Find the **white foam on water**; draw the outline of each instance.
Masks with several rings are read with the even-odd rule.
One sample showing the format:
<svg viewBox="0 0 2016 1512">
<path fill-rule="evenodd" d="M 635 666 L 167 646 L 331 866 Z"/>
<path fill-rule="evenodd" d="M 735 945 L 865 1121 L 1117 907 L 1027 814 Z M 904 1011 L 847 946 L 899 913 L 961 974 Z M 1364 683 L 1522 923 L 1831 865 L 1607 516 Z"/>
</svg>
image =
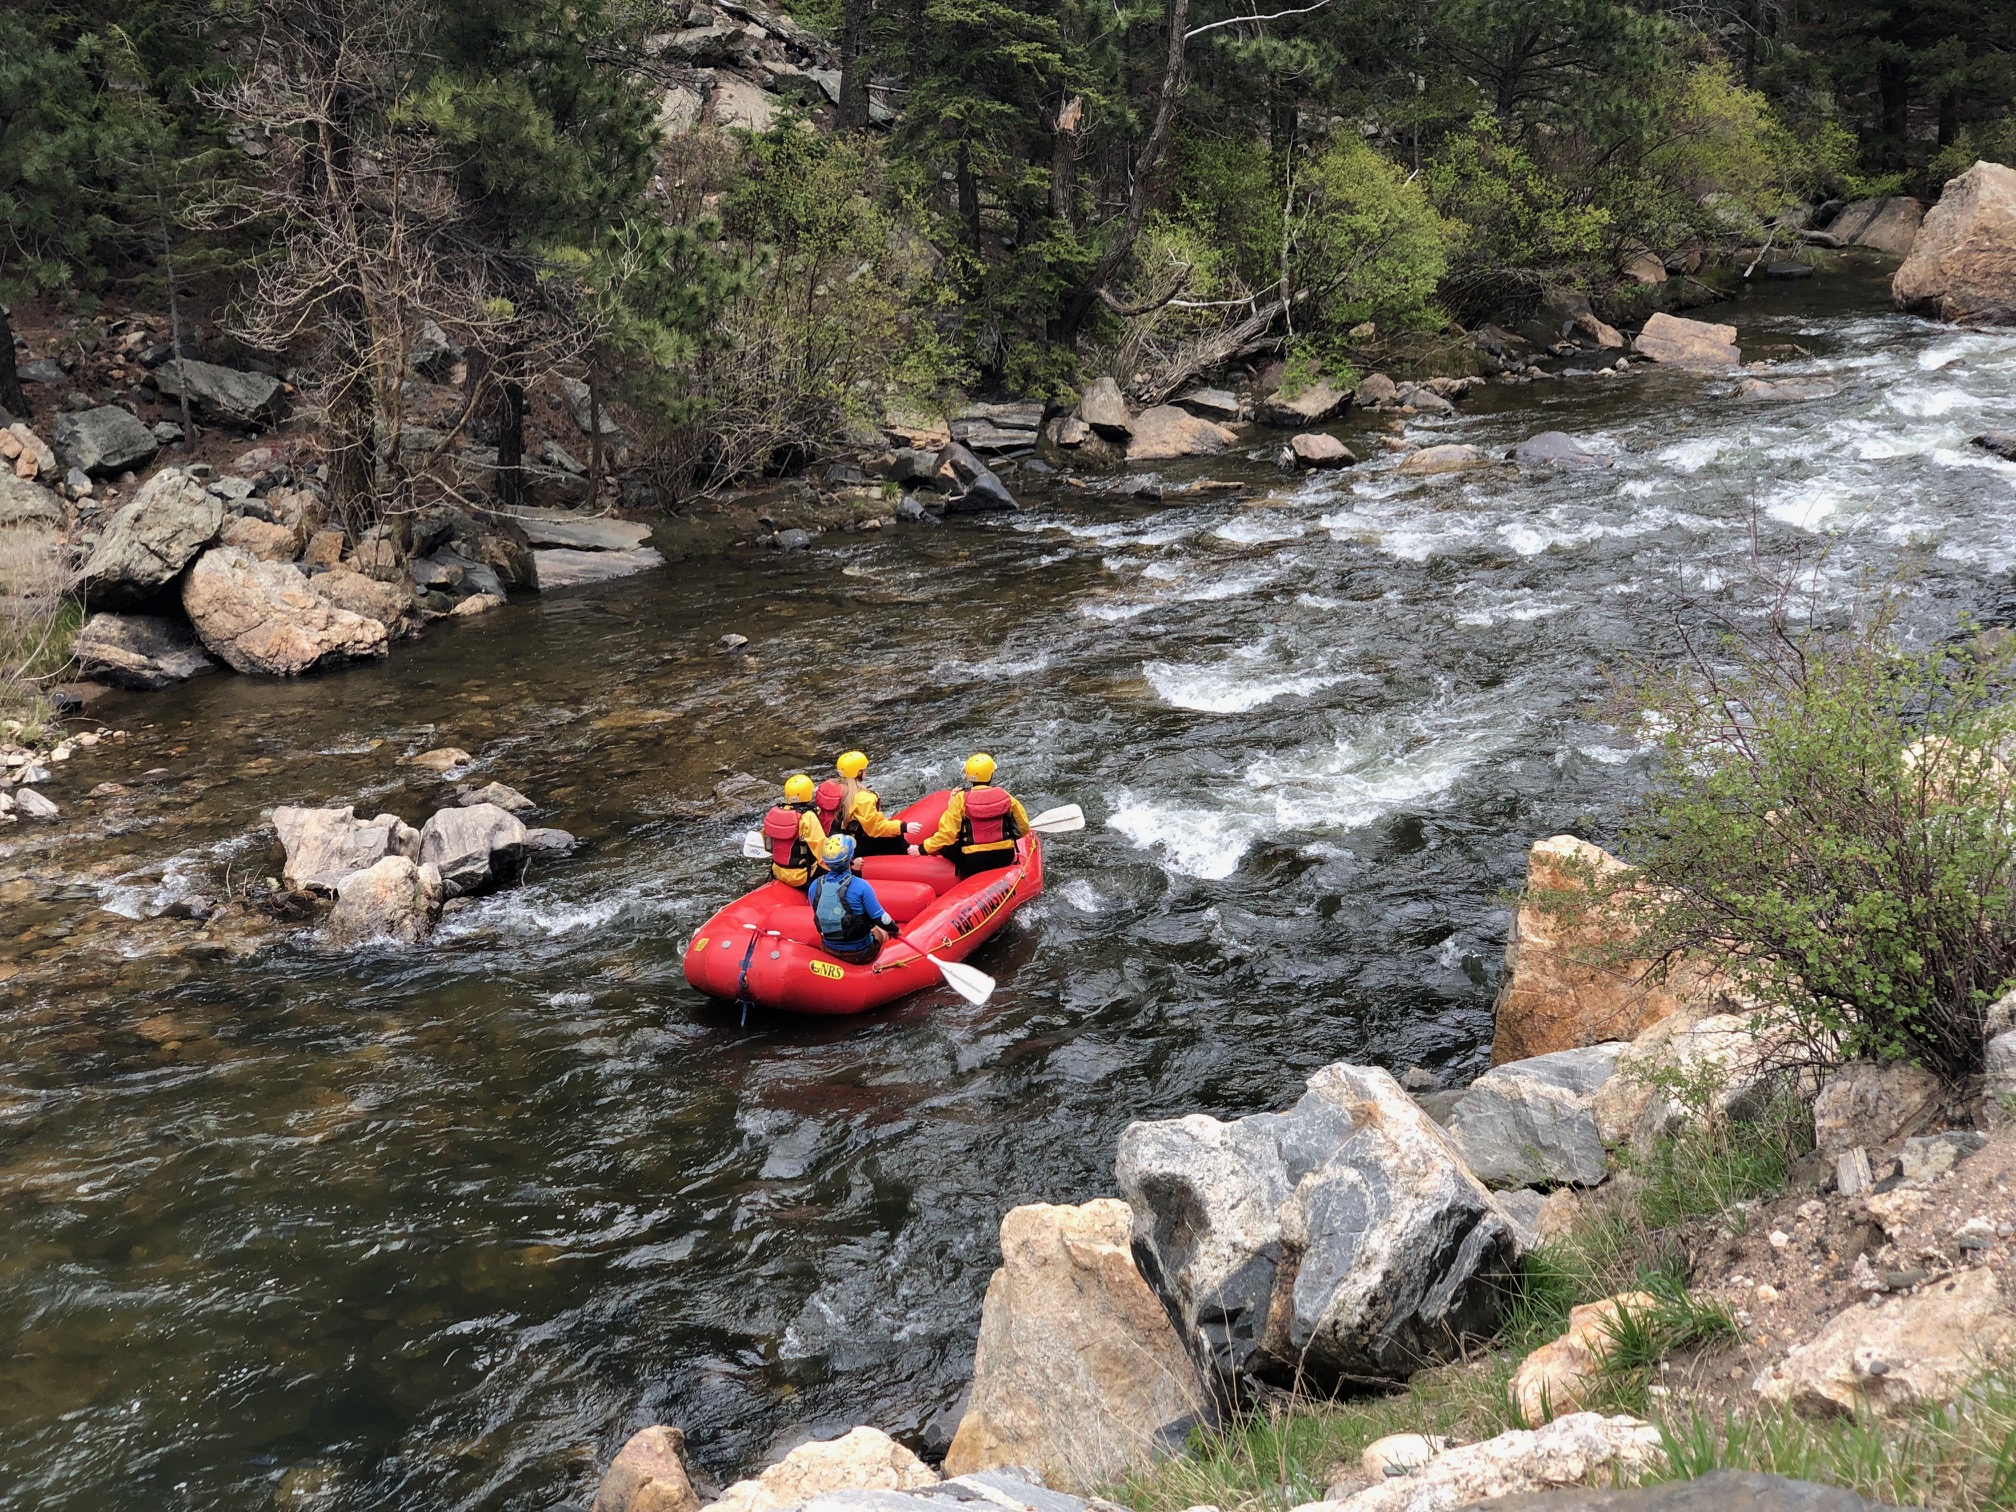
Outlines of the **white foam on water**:
<svg viewBox="0 0 2016 1512">
<path fill-rule="evenodd" d="M 1124 790 L 1112 798 L 1106 826 L 1143 849 L 1158 852 L 1167 870 L 1203 881 L 1225 880 L 1235 874 L 1246 851 L 1267 825 L 1263 815 L 1201 810 L 1187 803 L 1140 800 Z"/>
<path fill-rule="evenodd" d="M 1571 607 L 1567 601 L 1542 599 L 1523 589 L 1505 597 L 1504 601 L 1460 614 L 1454 620 L 1458 626 L 1483 627 L 1504 622 L 1527 622 L 1559 613 Z"/>
<path fill-rule="evenodd" d="M 1764 506 L 1764 513 L 1774 519 L 1799 529 L 1811 532 L 1817 531 L 1822 523 L 1837 511 L 1839 500 L 1830 485 L 1824 480 L 1817 482 L 1804 482 L 1781 486 L 1769 495 Z"/>
<path fill-rule="evenodd" d="M 1134 618 L 1149 611 L 1155 605 L 1146 602 L 1130 603 L 1097 602 L 1079 604 L 1078 613 L 1085 618 L 1108 623 L 1120 622 Z"/>
<path fill-rule="evenodd" d="M 667 911 L 661 901 L 630 894 L 576 901 L 545 887 L 530 887 L 493 894 L 469 908 L 446 917 L 438 932 L 440 938 L 454 938 L 493 930 L 509 936 L 542 936 L 554 938 L 600 929 L 632 909 L 652 915 Z"/>
<path fill-rule="evenodd" d="M 1306 526 L 1274 513 L 1254 513 L 1240 516 L 1228 521 L 1212 532 L 1215 537 L 1237 545 L 1265 544 L 1301 538 L 1306 534 Z"/>
<path fill-rule="evenodd" d="M 1906 385 L 1885 389 L 1885 400 L 1897 412 L 1911 418 L 1936 418 L 1979 403 L 1975 396 L 1958 387 L 1942 386 L 1925 389 L 1913 389 Z"/>
<path fill-rule="evenodd" d="M 1649 497 L 1660 490 L 1662 486 L 1661 481 L 1654 479 L 1632 479 L 1621 484 L 1618 490 L 1619 497 L 1638 499 Z"/>
<path fill-rule="evenodd" d="M 1722 457 L 1732 444 L 1729 438 L 1720 436 L 1708 436 L 1694 439 L 1668 446 L 1655 454 L 1657 460 L 1676 470 L 1690 474 L 1695 473 Z"/>
<path fill-rule="evenodd" d="M 1109 902 L 1090 881 L 1082 878 L 1074 878 L 1056 890 L 1057 896 L 1077 910 L 1087 914 L 1099 914 L 1108 910 Z"/>
<path fill-rule="evenodd" d="M 1257 670 L 1265 663 L 1267 642 L 1242 650 L 1223 662 L 1212 664 L 1182 664 L 1154 661 L 1143 663 L 1143 674 L 1160 699 L 1174 707 L 1203 713 L 1228 714 L 1249 712 L 1285 696 L 1305 696 L 1345 680 L 1349 673 L 1288 673 L 1266 676 Z"/>
<path fill-rule="evenodd" d="M 1307 592 L 1297 594 L 1295 602 L 1298 606 L 1325 611 L 1334 610 L 1343 606 L 1344 600 Z"/>
</svg>

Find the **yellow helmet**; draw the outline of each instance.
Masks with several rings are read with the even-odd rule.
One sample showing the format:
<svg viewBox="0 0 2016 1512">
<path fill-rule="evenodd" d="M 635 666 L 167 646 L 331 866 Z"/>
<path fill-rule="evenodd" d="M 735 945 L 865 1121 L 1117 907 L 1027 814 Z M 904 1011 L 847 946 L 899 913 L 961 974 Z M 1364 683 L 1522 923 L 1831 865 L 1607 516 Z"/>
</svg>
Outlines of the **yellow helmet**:
<svg viewBox="0 0 2016 1512">
<path fill-rule="evenodd" d="M 803 773 L 794 775 L 787 780 L 784 786 L 784 795 L 787 801 L 797 803 L 810 802 L 814 796 L 815 788 L 811 778 Z"/>
<path fill-rule="evenodd" d="M 997 767 L 992 755 L 982 752 L 971 755 L 964 764 L 964 775 L 967 780 L 978 783 L 986 783 L 991 781 Z"/>
<path fill-rule="evenodd" d="M 841 777 L 852 780 L 859 780 L 865 773 L 869 764 L 867 755 L 858 750 L 851 750 L 841 754 L 836 761 L 836 770 Z"/>
</svg>

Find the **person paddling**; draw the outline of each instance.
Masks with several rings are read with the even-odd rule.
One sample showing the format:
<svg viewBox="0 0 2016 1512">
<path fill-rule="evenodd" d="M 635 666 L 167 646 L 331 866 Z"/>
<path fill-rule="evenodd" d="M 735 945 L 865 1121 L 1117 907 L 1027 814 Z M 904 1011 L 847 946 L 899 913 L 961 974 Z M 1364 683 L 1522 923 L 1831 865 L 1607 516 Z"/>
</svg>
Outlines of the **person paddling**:
<svg viewBox="0 0 2016 1512">
<path fill-rule="evenodd" d="M 805 889 L 811 880 L 813 866 L 827 837 L 814 810 L 815 788 L 809 775 L 795 773 L 784 785 L 784 802 L 767 813 L 763 823 L 763 837 L 769 853 L 772 879 L 794 888 Z"/>
<path fill-rule="evenodd" d="M 1012 864 L 1018 839 L 1029 833 L 1030 820 L 1021 803 L 993 783 L 997 763 L 985 752 L 972 754 L 964 764 L 965 789 L 952 794 L 936 831 L 917 848 L 924 854 L 948 853 L 961 877 Z"/>
<path fill-rule="evenodd" d="M 881 813 L 879 796 L 863 781 L 869 763 L 866 755 L 857 749 L 843 753 L 836 761 L 837 776 L 821 784 L 817 794 L 818 814 L 828 834 L 844 834 L 855 840 L 857 853 L 861 857 L 904 853 L 908 848 L 903 823 Z"/>
<path fill-rule="evenodd" d="M 899 935 L 898 923 L 884 909 L 869 883 L 852 873 L 857 848 L 851 837 L 836 834 L 825 841 L 819 854 L 824 871 L 812 883 L 809 894 L 823 950 L 848 964 L 868 964 L 875 960 L 886 941 Z"/>
</svg>

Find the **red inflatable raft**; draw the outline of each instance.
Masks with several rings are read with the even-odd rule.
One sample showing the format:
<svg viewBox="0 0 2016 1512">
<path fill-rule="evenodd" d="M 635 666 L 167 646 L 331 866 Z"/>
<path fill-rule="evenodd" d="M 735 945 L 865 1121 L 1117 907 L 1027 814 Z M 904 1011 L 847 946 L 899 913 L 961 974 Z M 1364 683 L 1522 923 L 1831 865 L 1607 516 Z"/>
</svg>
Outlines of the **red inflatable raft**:
<svg viewBox="0 0 2016 1512">
<path fill-rule="evenodd" d="M 1041 892 L 1043 879 L 1040 838 L 1032 834 L 1017 842 L 1015 863 L 960 881 L 951 863 L 939 856 L 867 856 L 857 866 L 901 931 L 869 966 L 843 963 L 823 950 L 805 892 L 771 881 L 740 898 L 709 919 L 691 938 L 684 957 L 685 979 L 697 990 L 728 1001 L 744 1000 L 777 1010 L 810 1015 L 846 1015 L 872 1010 L 913 992 L 940 985 L 941 975 L 925 952 L 958 962 L 996 933 L 1014 910 Z M 894 816 L 931 832 L 939 822 L 951 793 L 934 792 Z"/>
</svg>

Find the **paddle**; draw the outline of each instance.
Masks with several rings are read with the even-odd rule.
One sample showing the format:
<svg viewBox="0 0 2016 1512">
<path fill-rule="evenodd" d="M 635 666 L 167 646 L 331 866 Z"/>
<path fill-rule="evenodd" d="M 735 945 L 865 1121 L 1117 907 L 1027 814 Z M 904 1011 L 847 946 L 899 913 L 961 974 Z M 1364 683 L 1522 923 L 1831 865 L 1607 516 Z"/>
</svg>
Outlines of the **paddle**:
<svg viewBox="0 0 2016 1512">
<path fill-rule="evenodd" d="M 742 853 L 745 858 L 755 860 L 763 860 L 770 858 L 770 851 L 759 832 L 747 832 L 742 839 Z"/>
<path fill-rule="evenodd" d="M 925 958 L 938 967 L 947 985 L 974 1006 L 984 1005 L 994 992 L 996 985 L 995 979 L 985 973 L 963 964 L 945 960 L 925 952 Z"/>
<path fill-rule="evenodd" d="M 1087 826 L 1081 807 L 1075 804 L 1069 804 L 1043 812 L 1029 821 L 1031 831 L 1043 834 L 1052 834 L 1081 831 Z"/>
</svg>

